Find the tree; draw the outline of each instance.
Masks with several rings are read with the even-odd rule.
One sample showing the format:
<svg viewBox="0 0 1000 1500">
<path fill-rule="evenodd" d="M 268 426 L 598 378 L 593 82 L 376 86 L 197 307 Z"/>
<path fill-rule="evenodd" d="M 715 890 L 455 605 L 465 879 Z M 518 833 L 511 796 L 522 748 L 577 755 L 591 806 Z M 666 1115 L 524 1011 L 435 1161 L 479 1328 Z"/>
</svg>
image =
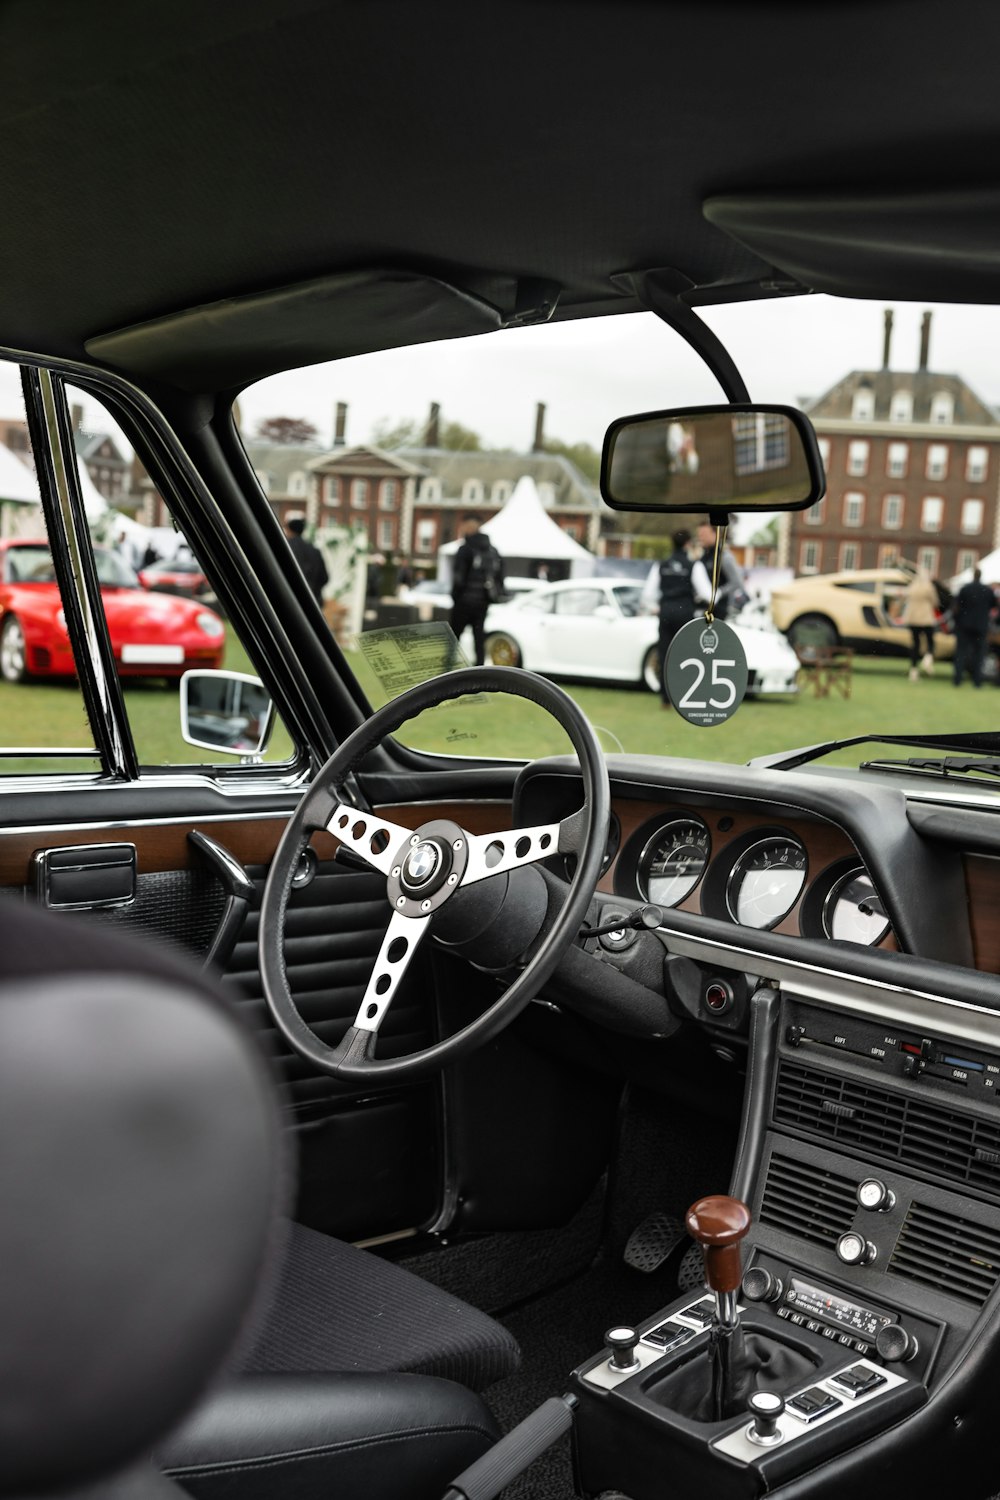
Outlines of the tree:
<svg viewBox="0 0 1000 1500">
<path fill-rule="evenodd" d="M 398 419 L 382 418 L 373 427 L 371 440 L 374 445 L 386 451 L 409 447 L 416 448 L 427 446 L 427 426 L 412 419 Z M 483 445 L 480 435 L 457 422 L 453 421 L 442 424 L 439 428 L 439 445 L 446 450 L 474 452 L 482 451 Z"/>
<path fill-rule="evenodd" d="M 456 451 L 477 452 L 482 451 L 483 446 L 480 435 L 457 422 L 453 421 L 445 424 L 440 430 L 440 446 L 446 449 Z"/>
<path fill-rule="evenodd" d="M 306 419 L 290 417 L 272 417 L 259 422 L 257 429 L 257 437 L 278 445 L 307 445 L 315 442 L 318 437 L 318 429 Z"/>
<path fill-rule="evenodd" d="M 573 444 L 568 444 L 554 438 L 544 440 L 544 451 L 564 457 L 571 461 L 590 482 L 596 485 L 599 478 L 601 458 L 600 452 L 584 441 Z"/>
</svg>

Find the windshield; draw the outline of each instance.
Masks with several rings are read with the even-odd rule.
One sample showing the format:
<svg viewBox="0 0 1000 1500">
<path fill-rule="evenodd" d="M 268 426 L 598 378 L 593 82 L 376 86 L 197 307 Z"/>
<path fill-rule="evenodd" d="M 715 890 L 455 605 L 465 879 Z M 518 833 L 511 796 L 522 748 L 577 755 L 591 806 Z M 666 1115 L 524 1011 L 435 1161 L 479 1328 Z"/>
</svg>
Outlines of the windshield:
<svg viewBox="0 0 1000 1500">
<path fill-rule="evenodd" d="M 725 342 L 756 401 L 797 406 L 813 421 L 827 475 L 827 494 L 806 512 L 732 517 L 724 547 L 737 572 L 723 569 L 726 619 L 740 639 L 747 661 L 747 697 L 733 716 L 709 729 L 685 721 L 662 689 L 662 565 L 679 554 L 675 516 L 610 511 L 597 490 L 601 446 L 608 423 L 624 415 L 721 401 L 714 379 L 692 350 L 655 317 L 643 314 L 545 326 L 356 358 L 271 378 L 241 395 L 242 435 L 255 470 L 279 517 L 298 512 L 328 565 L 323 610 L 372 704 L 464 659 L 527 668 L 557 680 L 583 707 L 610 749 L 734 761 L 863 736 L 948 736 L 981 749 L 1000 726 L 1000 633 L 993 587 L 999 587 L 1000 374 L 989 361 L 1000 310 L 949 306 L 930 308 L 802 297 L 706 309 L 702 317 Z M 400 734 L 421 749 L 519 759 L 563 749 L 530 705 L 477 701 L 437 710 Z M 473 534 L 500 557 L 500 576 L 475 585 L 483 621 L 459 609 Z M 690 517 L 685 567 L 712 569 L 712 535 Z M 862 744 L 835 757 L 855 766 L 873 752 Z M 459 631 L 460 657 L 446 643 L 450 624 Z"/>
<path fill-rule="evenodd" d="M 7 550 L 7 581 L 14 583 L 56 583 L 55 567 L 49 547 L 41 544 L 16 545 Z M 102 587 L 125 588 L 140 588 L 141 584 L 135 572 L 117 555 L 104 549 L 97 548 L 94 555 L 98 580 Z"/>
</svg>

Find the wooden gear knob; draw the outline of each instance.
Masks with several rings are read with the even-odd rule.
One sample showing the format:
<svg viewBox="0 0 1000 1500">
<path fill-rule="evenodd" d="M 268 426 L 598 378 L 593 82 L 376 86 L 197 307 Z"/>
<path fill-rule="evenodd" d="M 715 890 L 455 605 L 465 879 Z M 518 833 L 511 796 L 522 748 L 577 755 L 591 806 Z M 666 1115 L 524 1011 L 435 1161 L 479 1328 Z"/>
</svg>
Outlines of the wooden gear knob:
<svg viewBox="0 0 1000 1500">
<path fill-rule="evenodd" d="M 700 1199 L 688 1210 L 685 1221 L 688 1232 L 703 1249 L 707 1285 L 713 1292 L 734 1292 L 739 1288 L 742 1275 L 740 1243 L 751 1227 L 751 1213 L 743 1201 L 724 1195 L 715 1195 Z"/>
</svg>

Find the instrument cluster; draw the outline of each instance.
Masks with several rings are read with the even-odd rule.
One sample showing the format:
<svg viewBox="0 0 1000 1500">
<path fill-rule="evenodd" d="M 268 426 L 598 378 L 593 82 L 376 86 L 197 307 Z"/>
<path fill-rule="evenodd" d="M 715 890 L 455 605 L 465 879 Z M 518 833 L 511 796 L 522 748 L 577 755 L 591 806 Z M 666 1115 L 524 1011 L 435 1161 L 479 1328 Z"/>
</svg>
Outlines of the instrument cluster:
<svg viewBox="0 0 1000 1500">
<path fill-rule="evenodd" d="M 666 908 L 681 906 L 758 930 L 774 929 L 795 911 L 800 934 L 870 945 L 881 943 L 891 927 L 882 902 L 860 857 L 855 854 L 831 860 L 819 858 L 814 869 L 804 838 L 780 826 L 764 825 L 723 840 L 714 848 L 712 831 L 702 817 L 679 811 L 648 822 L 623 848 L 616 872 L 615 888 Z"/>
</svg>

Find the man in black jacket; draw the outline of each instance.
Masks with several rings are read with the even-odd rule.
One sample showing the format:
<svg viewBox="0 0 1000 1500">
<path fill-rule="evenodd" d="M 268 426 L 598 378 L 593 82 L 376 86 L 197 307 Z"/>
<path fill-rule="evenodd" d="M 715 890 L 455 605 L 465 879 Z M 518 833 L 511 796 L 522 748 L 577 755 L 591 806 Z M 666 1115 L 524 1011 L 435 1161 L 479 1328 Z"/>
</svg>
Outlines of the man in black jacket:
<svg viewBox="0 0 1000 1500">
<path fill-rule="evenodd" d="M 290 550 L 298 566 L 318 601 L 322 605 L 322 591 L 328 581 L 328 569 L 320 551 L 305 538 L 304 534 L 306 522 L 302 515 L 291 515 L 286 518 L 285 528 Z"/>
<path fill-rule="evenodd" d="M 974 572 L 973 580 L 962 587 L 957 596 L 954 609 L 956 644 L 954 659 L 954 686 L 960 686 L 967 670 L 976 688 L 981 686 L 984 649 L 991 619 L 996 607 L 996 600 L 992 589 L 981 582 L 981 571 L 977 568 Z"/>
<path fill-rule="evenodd" d="M 666 656 L 673 639 L 681 627 L 694 617 L 694 597 L 692 581 L 693 564 L 687 550 L 691 539 L 689 531 L 679 530 L 672 535 L 673 551 L 669 558 L 653 566 L 643 591 L 644 601 L 657 600 L 659 620 L 659 637 L 658 641 L 661 684 L 661 697 L 664 707 L 669 706 L 665 667 Z"/>
<path fill-rule="evenodd" d="M 502 558 L 485 533 L 481 531 L 478 518 L 468 516 L 463 523 L 463 542 L 455 556 L 452 586 L 453 607 L 450 621 L 455 640 L 459 642 L 467 625 L 472 627 L 475 647 L 476 665 L 483 665 L 485 660 L 485 619 L 490 604 L 503 599 L 505 586 Z"/>
</svg>

